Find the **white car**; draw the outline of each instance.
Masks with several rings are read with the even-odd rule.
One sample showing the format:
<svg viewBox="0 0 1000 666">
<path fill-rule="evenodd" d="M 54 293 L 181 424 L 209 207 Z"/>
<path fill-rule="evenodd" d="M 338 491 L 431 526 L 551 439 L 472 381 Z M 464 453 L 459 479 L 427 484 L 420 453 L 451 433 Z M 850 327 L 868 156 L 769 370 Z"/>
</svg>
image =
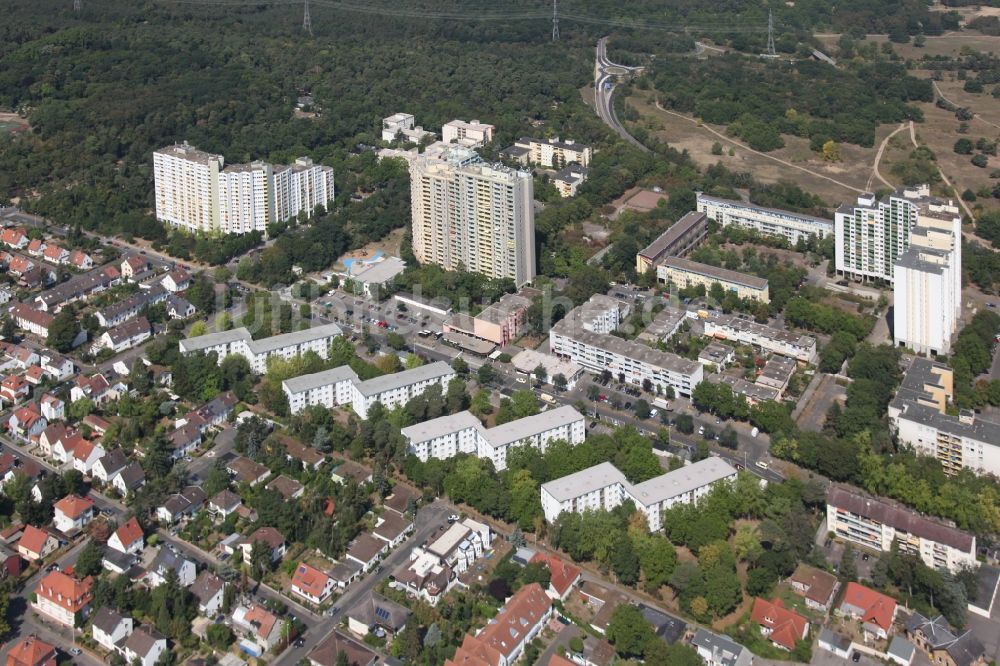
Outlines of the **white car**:
<svg viewBox="0 0 1000 666">
<path fill-rule="evenodd" d="M 659 412 L 656 408 L 650 410 L 650 417 L 655 417 L 657 416 Z"/>
</svg>

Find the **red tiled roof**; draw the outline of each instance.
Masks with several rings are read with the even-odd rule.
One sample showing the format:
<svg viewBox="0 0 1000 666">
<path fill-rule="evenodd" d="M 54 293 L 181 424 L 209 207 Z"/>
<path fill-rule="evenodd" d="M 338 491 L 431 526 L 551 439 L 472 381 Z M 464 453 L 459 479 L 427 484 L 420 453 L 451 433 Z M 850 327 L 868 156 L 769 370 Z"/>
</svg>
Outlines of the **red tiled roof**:
<svg viewBox="0 0 1000 666">
<path fill-rule="evenodd" d="M 126 547 L 138 540 L 142 539 L 144 535 L 143 531 L 136 518 L 132 517 L 123 525 L 118 528 L 115 533 L 122 545 Z"/>
<path fill-rule="evenodd" d="M 278 618 L 268 611 L 254 603 L 248 610 L 244 617 L 245 621 L 255 627 L 258 636 L 265 639 L 269 636 Z"/>
<path fill-rule="evenodd" d="M 451 660 L 446 660 L 445 666 L 499 666 L 503 660 L 503 655 L 497 650 L 488 645 L 477 637 L 466 635 L 462 644 Z"/>
<path fill-rule="evenodd" d="M 555 556 L 539 552 L 531 560 L 532 563 L 544 563 L 548 566 L 551 575 L 550 582 L 553 588 L 562 597 L 567 592 L 581 574 L 581 569 Z"/>
<path fill-rule="evenodd" d="M 327 584 L 329 577 L 321 571 L 305 563 L 300 563 L 297 567 L 292 579 L 293 586 L 316 598 L 321 597 Z"/>
<path fill-rule="evenodd" d="M 841 605 L 846 604 L 863 609 L 861 620 L 878 626 L 887 632 L 891 629 L 892 620 L 895 614 L 897 604 L 894 599 L 855 582 L 849 582 L 846 587 Z"/>
<path fill-rule="evenodd" d="M 25 230 L 18 228 L 8 228 L 0 232 L 0 241 L 6 244 L 20 244 L 26 236 Z"/>
<path fill-rule="evenodd" d="M 494 620 L 480 633 L 479 638 L 488 645 L 508 657 L 521 642 L 530 630 L 539 623 L 544 615 L 551 607 L 551 601 L 538 583 L 532 583 L 521 588 L 514 594 Z"/>
<path fill-rule="evenodd" d="M 45 576 L 39 584 L 36 594 L 42 597 L 66 610 L 74 613 L 79 611 L 89 604 L 92 598 L 90 592 L 93 580 L 90 576 L 80 581 L 60 571 L 53 571 Z"/>
<path fill-rule="evenodd" d="M 47 531 L 28 524 L 24 529 L 23 533 L 17 545 L 34 554 L 41 555 L 45 543 L 51 535 Z"/>
<path fill-rule="evenodd" d="M 770 602 L 756 597 L 750 618 L 763 628 L 770 629 L 769 640 L 789 650 L 793 650 L 797 640 L 802 638 L 808 625 L 806 618 L 784 607 L 780 599 L 776 598 Z"/>
<path fill-rule="evenodd" d="M 56 666 L 56 648 L 31 634 L 15 644 L 8 654 L 6 662 L 7 666 Z"/>
<path fill-rule="evenodd" d="M 71 519 L 75 519 L 83 514 L 92 508 L 94 504 L 90 499 L 71 494 L 58 501 L 54 508 L 62 513 Z"/>
</svg>

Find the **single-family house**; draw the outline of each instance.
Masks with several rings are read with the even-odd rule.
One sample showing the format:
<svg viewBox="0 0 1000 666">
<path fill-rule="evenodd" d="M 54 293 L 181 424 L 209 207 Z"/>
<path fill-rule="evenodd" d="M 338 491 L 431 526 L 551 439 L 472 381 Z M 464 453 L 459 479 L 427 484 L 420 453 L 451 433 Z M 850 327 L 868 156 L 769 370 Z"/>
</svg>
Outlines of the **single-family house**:
<svg viewBox="0 0 1000 666">
<path fill-rule="evenodd" d="M 196 566 L 194 562 L 188 559 L 168 546 L 162 546 L 147 570 L 146 579 L 151 587 L 157 587 L 165 582 L 169 571 L 176 572 L 179 584 L 183 587 L 188 587 L 194 583 L 196 575 Z"/>
<path fill-rule="evenodd" d="M 268 651 L 280 641 L 282 628 L 282 624 L 277 616 L 257 604 L 246 606 L 241 605 L 235 609 L 232 615 L 232 627 L 244 638 L 240 645 L 245 649 L 255 651 L 258 656 Z"/>
<path fill-rule="evenodd" d="M 80 250 L 74 249 L 70 254 L 68 260 L 69 264 L 80 270 L 90 270 L 94 264 L 92 257 L 88 254 Z"/>
<path fill-rule="evenodd" d="M 404 630 L 410 615 L 410 611 L 402 605 L 388 599 L 377 593 L 371 593 L 347 612 L 348 628 L 357 635 L 363 636 L 380 629 L 393 637 Z"/>
<path fill-rule="evenodd" d="M 260 542 L 266 545 L 271 553 L 271 561 L 274 562 L 280 561 L 286 552 L 286 543 L 284 537 L 274 527 L 261 527 L 248 536 L 240 546 L 243 553 L 243 559 L 246 563 L 251 561 L 251 554 L 254 544 Z"/>
<path fill-rule="evenodd" d="M 189 455 L 197 449 L 202 443 L 202 431 L 195 425 L 191 423 L 188 423 L 176 429 L 168 435 L 171 451 L 171 456 L 175 461 Z"/>
<path fill-rule="evenodd" d="M 91 634 L 95 642 L 109 652 L 115 652 L 118 645 L 133 632 L 133 622 L 132 618 L 121 615 L 118 611 L 106 606 L 97 610 L 93 615 L 91 630 Z"/>
<path fill-rule="evenodd" d="M 860 621 L 866 633 L 883 640 L 888 637 L 897 609 L 897 602 L 890 597 L 854 582 L 849 582 L 845 588 L 844 594 L 837 612 L 841 615 L 853 618 Z"/>
<path fill-rule="evenodd" d="M 984 666 L 988 661 L 984 646 L 970 630 L 958 635 L 941 615 L 931 618 L 927 618 L 918 613 L 913 614 L 906 623 L 906 636 L 922 651 L 927 654 L 933 664 L 944 666 Z"/>
<path fill-rule="evenodd" d="M 810 608 L 823 612 L 827 611 L 839 586 L 837 577 L 829 573 L 805 564 L 799 564 L 793 574 L 789 577 L 788 582 L 794 591 L 805 598 L 806 605 Z"/>
<path fill-rule="evenodd" d="M 378 660 L 378 655 L 361 643 L 346 637 L 335 631 L 321 641 L 307 656 L 310 666 L 337 666 L 345 662 L 353 666 L 374 666 Z M 477 666 L 471 663 L 467 666 Z"/>
<path fill-rule="evenodd" d="M 236 481 L 240 483 L 246 483 L 252 487 L 264 481 L 271 473 L 269 468 L 248 458 L 240 456 L 229 462 L 226 468 Z"/>
<path fill-rule="evenodd" d="M 47 375 L 57 381 L 63 381 L 71 377 L 75 372 L 75 367 L 73 362 L 68 358 L 54 353 L 50 351 L 46 351 L 42 358 L 41 366 Z"/>
<path fill-rule="evenodd" d="M 65 402 L 59 398 L 49 393 L 44 393 L 40 400 L 40 405 L 41 415 L 49 422 L 65 419 Z"/>
<path fill-rule="evenodd" d="M 368 533 L 361 533 L 352 543 L 349 547 L 346 553 L 346 557 L 360 564 L 365 572 L 370 571 L 377 563 L 381 557 L 388 549 L 388 544 L 384 541 L 375 537 Z"/>
<path fill-rule="evenodd" d="M 8 404 L 17 404 L 28 398 L 30 394 L 31 386 L 22 375 L 10 375 L 0 382 L 0 400 Z"/>
<path fill-rule="evenodd" d="M 218 519 L 225 520 L 230 514 L 235 513 L 242 504 L 242 500 L 240 496 L 225 488 L 210 499 L 208 505 L 208 510 Z"/>
<path fill-rule="evenodd" d="M 204 491 L 199 486 L 188 486 L 181 493 L 172 495 L 156 510 L 157 519 L 164 523 L 174 523 L 183 518 L 193 516 L 204 504 L 206 499 Z"/>
<path fill-rule="evenodd" d="M 48 425 L 48 421 L 42 414 L 34 403 L 15 409 L 8 421 L 8 428 L 12 435 L 23 440 L 28 440 L 34 437 L 40 437 Z"/>
<path fill-rule="evenodd" d="M 85 475 L 90 475 L 94 466 L 98 460 L 104 456 L 105 451 L 100 443 L 87 440 L 84 440 L 73 449 L 71 461 L 73 468 Z"/>
<path fill-rule="evenodd" d="M 297 566 L 291 581 L 291 589 L 292 593 L 318 606 L 327 600 L 337 586 L 336 582 L 329 575 L 302 561 Z"/>
<path fill-rule="evenodd" d="M 117 528 L 108 541 L 108 547 L 127 554 L 139 554 L 143 551 L 144 545 L 144 533 L 136 518 L 133 516 L 121 526 Z"/>
<path fill-rule="evenodd" d="M 23 638 L 14 644 L 7 655 L 6 666 L 57 666 L 57 655 L 55 647 L 40 639 L 33 634 Z"/>
<path fill-rule="evenodd" d="M 66 249 L 54 244 L 47 244 L 42 253 L 42 257 L 48 262 L 59 265 L 66 263 L 71 253 Z"/>
<path fill-rule="evenodd" d="M 376 537 L 386 542 L 389 549 L 393 549 L 404 541 L 408 535 L 414 530 L 414 522 L 392 511 L 387 511 L 378 517 L 378 521 L 372 533 Z"/>
<path fill-rule="evenodd" d="M 126 639 L 121 652 L 128 663 L 133 664 L 137 662 L 142 666 L 155 666 L 163 653 L 167 650 L 167 638 L 151 627 L 143 626 L 134 630 L 130 636 Z"/>
<path fill-rule="evenodd" d="M 340 591 L 346 590 L 348 586 L 359 578 L 363 571 L 363 565 L 355 560 L 346 558 L 337 562 L 329 572 L 329 576 L 334 582 Z"/>
<path fill-rule="evenodd" d="M 777 646 L 790 651 L 794 650 L 797 642 L 806 638 L 808 634 L 809 624 L 806 618 L 785 607 L 780 599 L 776 598 L 771 601 L 764 600 L 758 597 L 755 601 L 751 612 L 751 620 L 759 625 L 761 633 Z"/>
<path fill-rule="evenodd" d="M 333 471 L 331 475 L 333 480 L 338 483 L 346 483 L 347 479 L 353 479 L 361 485 L 372 482 L 372 470 L 352 461 L 344 461 L 337 466 Z"/>
<path fill-rule="evenodd" d="M 185 270 L 181 268 L 177 268 L 167 273 L 162 280 L 161 283 L 166 290 L 172 293 L 182 292 L 189 288 L 191 283 L 191 278 L 189 273 Z"/>
<path fill-rule="evenodd" d="M 214 617 L 222 607 L 225 588 L 225 582 L 213 573 L 206 570 L 200 573 L 190 589 L 191 593 L 198 599 L 199 614 L 208 617 Z"/>
<path fill-rule="evenodd" d="M 266 489 L 278 492 L 282 496 L 285 501 L 296 499 L 302 496 L 304 492 L 304 486 L 296 480 L 282 474 L 271 481 L 266 485 Z"/>
<path fill-rule="evenodd" d="M 56 550 L 59 545 L 59 540 L 47 530 L 30 525 L 26 525 L 18 544 L 18 552 L 26 561 L 33 562 L 43 559 Z"/>
<path fill-rule="evenodd" d="M 118 492 L 124 498 L 145 484 L 145 474 L 143 469 L 137 461 L 131 461 L 124 467 L 116 472 L 111 478 L 111 484 Z"/>
<path fill-rule="evenodd" d="M 753 655 L 750 651 L 727 636 L 710 632 L 704 629 L 698 628 L 691 640 L 691 646 L 695 648 L 699 656 L 704 661 L 706 666 L 751 666 L 753 662 Z"/>
<path fill-rule="evenodd" d="M 531 563 L 544 563 L 550 571 L 550 582 L 546 593 L 553 599 L 565 600 L 574 587 L 582 580 L 582 570 L 577 567 L 554 555 L 538 552 L 530 559 Z"/>
<path fill-rule="evenodd" d="M 88 498 L 72 494 L 71 493 L 54 504 L 54 517 L 53 521 L 56 529 L 65 534 L 70 534 L 85 527 L 94 517 L 94 503 Z"/>
</svg>

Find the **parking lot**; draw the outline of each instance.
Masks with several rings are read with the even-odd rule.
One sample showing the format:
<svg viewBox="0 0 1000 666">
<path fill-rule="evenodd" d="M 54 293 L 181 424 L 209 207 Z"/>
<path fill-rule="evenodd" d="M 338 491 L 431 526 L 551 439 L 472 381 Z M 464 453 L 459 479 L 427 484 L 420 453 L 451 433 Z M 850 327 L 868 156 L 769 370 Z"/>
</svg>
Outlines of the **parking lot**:
<svg viewBox="0 0 1000 666">
<path fill-rule="evenodd" d="M 878 555 L 864 550 L 855 544 L 851 544 L 854 550 L 854 558 L 857 575 L 857 580 L 870 580 L 871 572 L 878 560 Z M 837 540 L 825 540 L 820 549 L 825 555 L 827 559 L 833 566 L 835 572 L 839 571 L 839 567 L 845 547 L 845 543 Z"/>
</svg>

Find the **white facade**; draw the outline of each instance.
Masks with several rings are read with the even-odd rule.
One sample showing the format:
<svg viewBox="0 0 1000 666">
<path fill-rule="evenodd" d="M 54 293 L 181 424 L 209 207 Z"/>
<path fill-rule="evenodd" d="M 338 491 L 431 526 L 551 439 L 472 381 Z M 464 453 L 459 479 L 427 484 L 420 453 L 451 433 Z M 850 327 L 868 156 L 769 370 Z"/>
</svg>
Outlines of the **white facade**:
<svg viewBox="0 0 1000 666">
<path fill-rule="evenodd" d="M 492 141 L 495 129 L 493 125 L 481 123 L 477 120 L 466 121 L 455 119 L 442 126 L 442 142 L 447 143 L 457 143 L 463 146 L 472 148 L 481 146 Z"/>
<path fill-rule="evenodd" d="M 459 147 L 439 146 L 410 160 L 412 237 L 414 254 L 420 262 L 436 264 L 447 270 L 464 269 L 496 278 L 511 278 L 519 288 L 535 277 L 533 183 L 531 173 L 502 166 L 484 164 L 472 150 Z"/>
<path fill-rule="evenodd" d="M 697 502 L 719 482 L 727 482 L 736 480 L 737 471 L 720 458 L 711 457 L 638 484 L 631 484 L 620 471 L 609 463 L 603 463 L 574 474 L 543 484 L 540 489 L 543 512 L 548 523 L 554 522 L 561 513 L 568 511 L 578 513 L 596 510 L 611 510 L 628 500 L 632 500 L 637 508 L 644 513 L 651 531 L 662 529 L 662 512 L 676 505 Z"/>
<path fill-rule="evenodd" d="M 827 492 L 827 527 L 836 537 L 853 542 L 875 551 L 888 552 L 896 542 L 900 551 L 918 556 L 928 566 L 935 569 L 945 569 L 953 573 L 968 567 L 976 567 L 976 541 L 973 535 L 934 521 L 889 502 L 865 496 L 834 485 Z"/>
<path fill-rule="evenodd" d="M 316 165 L 308 158 L 300 158 L 292 165 L 273 166 L 260 161 L 224 167 L 224 157 L 199 151 L 187 144 L 179 144 L 154 151 L 154 170 L 156 213 L 157 219 L 192 232 L 239 234 L 254 231 L 265 232 L 268 224 L 284 221 L 303 213 L 311 215 L 316 205 L 325 205 L 334 199 L 334 181 L 332 168 Z"/>
<path fill-rule="evenodd" d="M 295 414 L 312 405 L 321 405 L 329 408 L 349 404 L 360 417 L 367 418 L 368 410 L 377 402 L 387 409 L 400 407 L 432 386 L 439 385 L 443 393 L 455 375 L 454 370 L 444 362 L 436 362 L 412 369 L 363 381 L 348 367 L 344 366 L 321 372 L 291 378 L 282 382 L 282 387 L 288 399 L 290 412 Z"/>
<path fill-rule="evenodd" d="M 95 622 L 92 627 L 92 636 L 95 642 L 104 648 L 109 651 L 116 651 L 116 643 L 123 640 L 131 634 L 133 630 L 133 622 L 132 618 L 126 617 L 119 617 L 116 625 L 107 627 L 111 631 L 106 631 Z"/>
<path fill-rule="evenodd" d="M 257 340 L 254 340 L 248 330 L 242 327 L 223 332 L 212 333 L 179 341 L 179 350 L 183 355 L 201 351 L 205 353 L 216 352 L 220 364 L 229 354 L 239 354 L 246 358 L 253 372 L 263 374 L 267 369 L 267 360 L 272 357 L 290 360 L 311 350 L 326 360 L 330 344 L 343 333 L 336 324 L 329 324 Z"/>
<path fill-rule="evenodd" d="M 813 364 L 818 360 L 816 339 L 807 335 L 800 335 L 767 326 L 733 315 L 723 315 L 708 318 L 704 322 L 704 335 L 758 347 L 763 350 L 789 357 L 801 362 Z"/>
<path fill-rule="evenodd" d="M 910 236 L 910 248 L 900 255 L 894 266 L 893 281 L 894 300 L 893 305 L 894 340 L 896 345 L 907 347 L 921 354 L 948 354 L 961 315 L 961 220 L 956 216 L 940 216 L 920 215 L 919 226 L 912 229 Z"/>
<path fill-rule="evenodd" d="M 559 440 L 575 445 L 584 441 L 586 432 L 585 418 L 569 405 L 488 429 L 484 428 L 476 417 L 466 411 L 428 421 L 402 429 L 403 436 L 407 439 L 409 451 L 425 462 L 431 458 L 448 459 L 462 452 L 491 460 L 496 470 L 501 471 L 507 468 L 507 454 L 513 447 L 530 446 L 544 452 L 549 442 Z"/>
<path fill-rule="evenodd" d="M 874 279 L 893 282 L 895 261 L 909 248 L 911 230 L 920 223 L 923 215 L 960 217 L 958 208 L 950 203 L 944 203 L 931 198 L 929 186 L 924 185 L 897 190 L 878 202 L 872 194 L 861 195 L 854 206 L 841 206 L 835 214 L 835 265 L 838 273 L 858 279 Z"/>
<path fill-rule="evenodd" d="M 415 126 L 415 120 L 413 114 L 401 113 L 397 113 L 382 119 L 382 132 L 381 137 L 383 141 L 390 142 L 401 139 L 411 143 L 419 144 L 423 139 L 433 136 L 433 132 L 424 130 L 423 127 Z"/>
<path fill-rule="evenodd" d="M 800 240 L 805 240 L 811 237 L 825 238 L 834 234 L 834 221 L 777 209 L 768 208 L 740 201 L 708 196 L 698 192 L 696 207 L 698 212 L 705 213 L 707 217 L 723 226 L 735 225 L 765 235 L 783 237 L 793 246 Z"/>
</svg>

